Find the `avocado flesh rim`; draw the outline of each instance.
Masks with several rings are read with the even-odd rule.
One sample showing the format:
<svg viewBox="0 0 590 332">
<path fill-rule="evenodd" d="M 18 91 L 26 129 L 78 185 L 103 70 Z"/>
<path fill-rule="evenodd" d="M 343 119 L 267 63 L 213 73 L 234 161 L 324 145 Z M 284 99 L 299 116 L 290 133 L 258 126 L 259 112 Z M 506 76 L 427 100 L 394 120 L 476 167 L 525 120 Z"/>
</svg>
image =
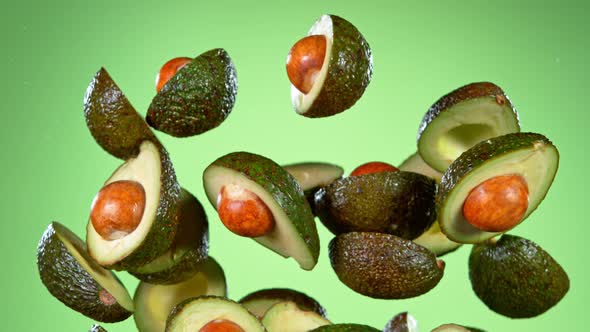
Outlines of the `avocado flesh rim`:
<svg viewBox="0 0 590 332">
<path fill-rule="evenodd" d="M 450 240 L 462 243 L 479 243 L 505 232 L 485 232 L 473 226 L 463 217 L 462 208 L 464 202 L 471 190 L 486 180 L 496 176 L 508 174 L 517 174 L 523 176 L 526 181 L 529 192 L 529 205 L 521 221 L 525 220 L 537 207 L 545 196 L 554 178 L 557 168 L 558 153 L 555 147 L 539 141 L 528 148 L 523 148 L 502 154 L 483 163 L 463 176 L 449 192 L 438 213 L 441 230 L 445 233 Z"/>
<path fill-rule="evenodd" d="M 418 152 L 416 152 L 410 156 L 399 165 L 399 170 L 413 172 L 417 173 L 433 178 L 438 183 L 440 183 L 443 174 L 429 166 L 422 158 Z"/>
<path fill-rule="evenodd" d="M 323 308 L 319 302 L 304 293 L 288 288 L 268 288 L 249 293 L 238 301 L 241 304 L 258 317 L 262 318 L 271 306 L 272 307 L 276 303 L 288 301 L 295 303 L 303 310 L 308 311 L 313 311 L 327 319 L 327 314 L 325 308 Z"/>
<path fill-rule="evenodd" d="M 462 326 L 455 324 L 444 324 L 440 326 L 431 331 L 434 332 L 470 332 L 473 331 Z"/>
<path fill-rule="evenodd" d="M 308 162 L 304 163 L 286 165 L 282 167 L 293 176 L 304 192 L 322 186 L 326 185 L 341 177 L 345 171 L 340 166 L 319 162 Z"/>
<path fill-rule="evenodd" d="M 426 248 L 434 253 L 438 257 L 440 257 L 455 250 L 459 248 L 463 244 L 450 240 L 441 230 L 438 221 L 435 221 L 431 227 L 427 231 L 417 238 L 413 240 L 413 242 Z"/>
<path fill-rule="evenodd" d="M 424 161 L 437 171 L 444 172 L 453 161 L 462 153 L 481 141 L 506 134 L 520 131 L 518 118 L 509 102 L 499 105 L 494 95 L 465 100 L 458 103 L 441 112 L 429 123 L 421 134 L 418 143 L 418 150 Z"/>
<path fill-rule="evenodd" d="M 219 265 L 213 258 L 209 258 L 202 266 L 202 268 L 197 274 L 186 281 L 171 285 L 155 285 L 144 282 L 140 282 L 134 297 L 135 309 L 134 319 L 137 327 L 140 332 L 159 332 L 164 331 L 168 315 L 172 308 L 178 303 L 191 297 L 206 295 L 219 296 L 227 296 L 227 288 L 224 274 L 222 269 Z"/>
<path fill-rule="evenodd" d="M 294 302 L 287 301 L 277 303 L 270 308 L 262 319 L 262 324 L 264 325 L 268 332 L 299 332 L 308 331 L 324 325 L 329 325 L 332 323 L 320 315 L 312 311 L 305 311 L 300 309 Z"/>
<path fill-rule="evenodd" d="M 247 189 L 255 194 L 264 202 L 271 212 L 275 221 L 275 225 L 271 232 L 260 237 L 252 238 L 256 241 L 286 258 L 293 257 L 303 269 L 310 270 L 314 267 L 317 261 L 309 249 L 307 244 L 299 234 L 297 229 L 289 219 L 286 213 L 277 203 L 271 194 L 260 185 L 236 170 L 216 165 L 210 165 L 206 170 L 204 174 L 204 183 L 207 196 L 212 205 L 216 207 L 218 195 L 222 187 L 228 184 L 236 185 Z M 299 248 L 306 248 L 300 251 Z"/>
</svg>

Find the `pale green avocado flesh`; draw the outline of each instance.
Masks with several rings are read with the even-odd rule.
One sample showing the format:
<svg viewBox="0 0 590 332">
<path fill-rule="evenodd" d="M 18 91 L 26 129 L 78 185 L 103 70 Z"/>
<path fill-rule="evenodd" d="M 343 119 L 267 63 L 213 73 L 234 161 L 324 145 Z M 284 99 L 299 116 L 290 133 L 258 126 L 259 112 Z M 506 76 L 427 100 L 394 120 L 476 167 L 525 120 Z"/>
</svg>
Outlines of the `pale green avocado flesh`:
<svg viewBox="0 0 590 332">
<path fill-rule="evenodd" d="M 402 171 L 414 172 L 433 178 L 439 184 L 443 174 L 429 166 L 422 158 L 419 153 L 416 152 L 410 156 L 400 164 L 398 168 Z"/>
<path fill-rule="evenodd" d="M 300 309 L 294 302 L 288 301 L 283 301 L 275 304 L 267 311 L 262 320 L 262 324 L 264 325 L 268 332 L 306 332 L 318 327 L 331 324 L 327 319 L 313 311 L 305 311 Z"/>
<path fill-rule="evenodd" d="M 292 164 L 283 166 L 283 168 L 293 176 L 304 192 L 329 184 L 343 175 L 344 171 L 342 167 L 328 163 L 318 162 L 306 162 L 302 163 Z"/>
</svg>

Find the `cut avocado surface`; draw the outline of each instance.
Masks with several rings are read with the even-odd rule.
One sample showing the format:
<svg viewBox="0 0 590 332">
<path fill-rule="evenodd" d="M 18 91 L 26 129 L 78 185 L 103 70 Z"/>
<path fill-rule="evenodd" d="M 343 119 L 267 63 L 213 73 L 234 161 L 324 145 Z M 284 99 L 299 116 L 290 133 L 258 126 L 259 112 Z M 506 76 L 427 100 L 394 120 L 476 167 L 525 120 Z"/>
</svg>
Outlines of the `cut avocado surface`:
<svg viewBox="0 0 590 332">
<path fill-rule="evenodd" d="M 418 332 L 418 324 L 416 319 L 411 315 L 407 312 L 403 312 L 393 317 L 387 324 L 384 328 L 382 332 Z"/>
<path fill-rule="evenodd" d="M 204 208 L 198 200 L 189 192 L 182 188 L 178 207 L 179 219 L 179 225 L 176 237 L 170 249 L 164 254 L 158 257 L 149 263 L 139 268 L 127 271 L 141 280 L 153 284 L 171 284 L 183 281 L 193 276 L 198 270 L 202 262 L 206 260 L 208 256 L 209 240 L 208 223 Z"/>
<path fill-rule="evenodd" d="M 176 234 L 178 222 L 178 204 L 180 197 L 180 187 L 177 182 L 173 167 L 166 151 L 162 148 L 150 141 L 145 141 L 141 144 L 139 154 L 134 158 L 129 159 L 117 169 L 105 183 L 105 185 L 122 180 L 134 181 L 141 184 L 145 192 L 145 207 L 139 224 L 135 230 L 125 236 L 118 239 L 110 240 L 103 238 L 95 229 L 90 219 L 87 226 L 87 242 L 89 253 L 101 265 L 117 269 L 135 269 L 150 262 L 167 251 L 170 247 Z"/>
<path fill-rule="evenodd" d="M 283 168 L 293 176 L 304 192 L 329 184 L 343 175 L 344 171 L 342 167 L 332 164 L 320 162 L 306 162 L 302 163 L 297 163 L 283 166 Z"/>
<path fill-rule="evenodd" d="M 108 331 L 101 326 L 97 324 L 93 324 L 89 330 L 89 332 L 106 332 Z"/>
<path fill-rule="evenodd" d="M 427 249 L 407 240 L 389 234 L 360 232 L 340 234 L 329 243 L 329 255 L 332 266 L 338 277 L 343 283 L 356 292 L 370 297 L 384 299 L 399 299 L 415 297 L 427 292 L 437 285 L 443 275 L 444 266 L 437 260 L 435 255 Z"/>
<path fill-rule="evenodd" d="M 474 246 L 469 259 L 469 275 L 474 292 L 492 311 L 511 318 L 528 318 L 537 316 L 545 312 L 557 304 L 568 292 L 570 283 L 567 274 L 559 264 L 544 250 L 534 242 L 517 236 L 504 234 L 497 242 L 492 241 Z"/>
<path fill-rule="evenodd" d="M 419 153 L 416 152 L 410 156 L 399 165 L 399 169 L 402 171 L 414 172 L 433 178 L 439 184 L 443 174 L 429 166 L 422 158 Z"/>
<path fill-rule="evenodd" d="M 140 332 L 159 332 L 164 331 L 168 315 L 172 308 L 178 303 L 192 297 L 196 297 L 204 295 L 221 296 L 227 296 L 227 289 L 225 276 L 221 267 L 211 256 L 201 265 L 201 269 L 194 276 L 187 280 L 173 285 L 157 285 L 141 282 L 135 292 L 134 298 L 135 308 L 134 320 L 137 327 Z"/>
<path fill-rule="evenodd" d="M 162 88 L 152 101 L 146 116 L 147 123 L 155 129 L 177 137 L 184 137 L 197 135 L 219 126 L 231 112 L 235 103 L 238 85 L 236 71 L 233 63 L 227 52 L 223 49 L 213 49 L 200 55 L 177 72 Z"/>
<path fill-rule="evenodd" d="M 206 193 L 211 204 L 216 207 L 218 196 L 222 188 L 228 184 L 236 185 L 252 192 L 258 196 L 272 212 L 276 225 L 270 233 L 254 238 L 259 243 L 285 257 L 293 257 L 303 269 L 310 270 L 316 265 L 319 254 L 319 239 L 313 215 L 310 207 L 300 187 L 292 176 L 280 166 L 266 157 L 246 152 L 235 152 L 221 157 L 208 166 L 203 175 L 203 181 Z"/>
<path fill-rule="evenodd" d="M 429 229 L 417 238 L 413 240 L 413 242 L 426 248 L 434 253 L 438 258 L 446 254 L 455 251 L 463 244 L 452 241 L 441 231 L 439 226 L 438 221 L 435 221 Z"/>
<path fill-rule="evenodd" d="M 313 311 L 307 311 L 300 309 L 296 303 L 289 301 L 283 301 L 275 304 L 267 311 L 262 320 L 262 324 L 264 325 L 268 332 L 306 332 L 314 329 L 318 327 L 331 324 L 327 319 Z"/>
<path fill-rule="evenodd" d="M 165 331 L 170 332 L 198 331 L 209 323 L 222 321 L 232 323 L 238 326 L 245 332 L 265 332 L 265 329 L 258 319 L 241 305 L 233 301 L 226 298 L 211 296 L 203 296 L 188 299 L 177 304 L 171 312 L 168 318 Z"/>
<path fill-rule="evenodd" d="M 311 89 L 306 95 L 292 85 L 291 90 L 292 102 L 297 113 L 311 118 L 330 116 L 341 112 L 353 106 L 362 95 L 370 82 L 373 70 L 373 60 L 371 50 L 367 42 L 357 28 L 343 18 L 333 15 L 322 15 L 311 28 L 308 35 L 324 35 L 327 41 L 325 56 L 322 67 Z"/>
<path fill-rule="evenodd" d="M 486 232 L 471 225 L 463 216 L 462 207 L 471 190 L 486 180 L 499 175 L 519 175 L 523 177 L 528 187 L 528 207 L 521 222 L 535 210 L 544 198 L 550 187 L 557 171 L 559 160 L 559 154 L 557 149 L 545 136 L 534 133 L 513 133 L 483 141 L 465 152 L 451 164 L 443 176 L 436 198 L 438 221 L 442 230 L 452 241 L 464 243 L 479 243 L 499 234 L 498 232 Z"/>
<path fill-rule="evenodd" d="M 52 222 L 47 228 L 39 242 L 37 250 L 37 264 L 41 280 L 51 294 L 67 306 L 95 320 L 102 322 L 117 322 L 128 318 L 134 311 L 133 301 L 124 286 L 112 272 L 101 267 L 88 255 L 84 242 L 75 234 L 58 222 Z"/>
<path fill-rule="evenodd" d="M 327 325 L 319 327 L 310 331 L 311 332 L 381 332 L 377 329 L 366 325 L 356 324 L 334 324 L 332 325 Z"/>
<path fill-rule="evenodd" d="M 408 239 L 414 239 L 428 229 L 435 219 L 435 212 L 434 199 L 437 185 L 433 179 L 417 173 L 400 171 L 398 172 L 384 172 L 352 176 L 337 180 L 319 190 L 315 195 L 315 204 L 316 212 L 322 222 L 330 231 L 336 235 L 348 232 L 376 232 L 392 234 Z"/>
<path fill-rule="evenodd" d="M 251 312 L 258 317 L 261 318 L 265 315 L 269 308 L 278 303 L 287 301 L 295 303 L 301 310 L 308 311 L 312 311 L 325 318 L 327 318 L 327 313 L 323 306 L 317 301 L 311 297 L 301 292 L 295 290 L 284 288 L 273 288 L 269 289 L 264 289 L 248 294 L 238 301 Z"/>
<path fill-rule="evenodd" d="M 501 88 L 491 82 L 479 82 L 466 85 L 442 97 L 432 105 L 425 115 L 420 125 L 418 133 L 418 151 L 425 162 L 439 172 L 444 172 L 451 163 L 463 152 L 481 141 L 490 138 L 520 131 L 518 114 L 510 101 Z"/>
<path fill-rule="evenodd" d="M 463 326 L 456 324 L 444 324 L 432 330 L 432 332 L 484 332 L 486 331 L 476 328 Z"/>
</svg>

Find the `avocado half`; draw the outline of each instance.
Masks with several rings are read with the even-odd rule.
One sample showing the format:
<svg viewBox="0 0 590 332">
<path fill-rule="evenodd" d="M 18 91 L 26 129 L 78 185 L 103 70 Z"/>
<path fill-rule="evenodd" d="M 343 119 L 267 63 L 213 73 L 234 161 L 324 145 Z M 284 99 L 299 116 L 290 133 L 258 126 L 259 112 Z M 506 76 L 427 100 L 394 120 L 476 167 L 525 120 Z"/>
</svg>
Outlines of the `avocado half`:
<svg viewBox="0 0 590 332">
<path fill-rule="evenodd" d="M 336 15 L 323 15 L 314 23 L 307 35 L 324 35 L 327 41 L 325 56 L 322 67 L 311 90 L 306 95 L 298 90 L 295 86 L 291 85 L 292 102 L 295 110 L 298 114 L 313 118 L 330 116 L 344 111 L 353 106 L 362 95 L 370 82 L 373 71 L 373 61 L 371 49 L 365 39 L 356 27 L 346 20 Z"/>
<path fill-rule="evenodd" d="M 262 318 L 271 307 L 276 304 L 282 302 L 294 302 L 302 311 L 312 311 L 325 318 L 327 318 L 327 314 L 325 308 L 317 301 L 311 297 L 301 292 L 292 289 L 282 288 L 273 288 L 269 289 L 265 289 L 253 292 L 243 297 L 238 302 L 259 318 Z"/>
<path fill-rule="evenodd" d="M 105 183 L 105 185 L 120 180 L 129 180 L 139 182 L 144 188 L 146 200 L 143 215 L 137 228 L 132 232 L 121 238 L 113 240 L 107 240 L 98 233 L 89 219 L 87 226 L 87 235 L 86 239 L 90 255 L 100 264 L 109 268 L 131 270 L 136 269 L 150 262 L 167 251 L 173 242 L 175 237 L 179 221 L 178 204 L 180 197 L 180 187 L 177 182 L 172 164 L 166 151 L 160 146 L 150 141 L 144 141 L 140 146 L 140 150 L 137 156 L 128 160 L 119 167 Z"/>
<path fill-rule="evenodd" d="M 493 241 L 473 246 L 469 259 L 469 275 L 473 290 L 480 300 L 496 313 L 512 318 L 528 318 L 537 316 L 545 312 L 557 304 L 568 292 L 570 283 L 567 274 L 559 264 L 544 250 L 534 242 L 517 236 L 504 234 L 497 242 Z"/>
<path fill-rule="evenodd" d="M 418 332 L 418 324 L 416 319 L 411 315 L 407 312 L 402 312 L 393 317 L 387 324 L 384 328 L 382 332 Z"/>
<path fill-rule="evenodd" d="M 366 325 L 356 324 L 334 324 L 332 325 L 327 325 L 319 327 L 308 332 L 381 332 L 377 329 Z"/>
<path fill-rule="evenodd" d="M 520 127 L 518 114 L 508 97 L 501 88 L 491 82 L 478 82 L 466 85 L 457 89 L 442 97 L 432 105 L 424 116 L 419 127 L 417 140 L 418 152 L 426 163 L 439 172 L 444 172 L 451 163 L 462 153 L 476 144 L 486 139 L 520 131 Z"/>
<path fill-rule="evenodd" d="M 267 311 L 262 320 L 262 323 L 268 332 L 306 332 L 314 329 L 318 327 L 332 324 L 326 318 L 313 311 L 302 310 L 296 303 L 289 301 L 284 301 L 275 304 Z"/>
<path fill-rule="evenodd" d="M 552 183 L 558 168 L 559 156 L 557 148 L 544 135 L 533 133 L 513 133 L 483 141 L 466 151 L 451 164 L 443 176 L 436 198 L 437 217 L 442 231 L 452 241 L 463 243 L 480 243 L 499 234 L 498 232 L 489 232 L 483 231 L 471 225 L 463 216 L 462 207 L 471 190 L 487 179 L 501 175 L 512 174 L 521 175 L 527 183 L 529 195 L 528 207 L 521 221 L 525 220 L 538 206 L 546 195 Z"/>
<path fill-rule="evenodd" d="M 182 188 L 180 198 L 178 205 L 179 221 L 178 230 L 175 239 L 168 251 L 147 264 L 135 269 L 127 271 L 140 280 L 153 284 L 174 284 L 188 279 L 198 272 L 200 266 L 208 257 L 209 240 L 208 223 L 204 208 L 198 200 L 189 192 Z"/>
<path fill-rule="evenodd" d="M 404 160 L 399 166 L 399 170 L 404 171 L 413 172 L 427 176 L 434 179 L 438 183 L 440 183 L 443 174 L 429 166 L 422 158 L 418 152 L 416 152 Z"/>
<path fill-rule="evenodd" d="M 320 162 L 304 162 L 282 166 L 283 168 L 293 176 L 300 186 L 304 193 L 314 215 L 316 215 L 315 201 L 314 198 L 315 194 L 321 187 L 329 184 L 337 179 L 341 178 L 344 172 L 342 167 L 332 164 Z"/>
<path fill-rule="evenodd" d="M 231 322 L 240 327 L 243 331 L 254 332 L 265 332 L 265 329 L 258 319 L 239 304 L 226 298 L 211 296 L 202 296 L 200 297 L 190 298 L 177 304 L 169 314 L 166 325 L 165 332 L 171 332 L 198 331 L 209 323 L 222 320 Z"/>
<path fill-rule="evenodd" d="M 293 177 L 280 166 L 266 157 L 246 152 L 234 152 L 219 158 L 206 168 L 203 175 L 203 182 L 207 196 L 211 204 L 216 207 L 218 195 L 222 187 L 229 183 L 238 185 L 253 192 L 268 206 L 276 222 L 274 229 L 268 234 L 253 239 L 259 243 L 285 257 L 293 257 L 304 270 L 311 270 L 316 265 L 319 254 L 319 238 L 311 208 L 306 200 L 303 192 Z"/>
<path fill-rule="evenodd" d="M 124 320 L 130 316 L 134 310 L 133 302 L 125 287 L 119 280 L 114 273 L 99 266 L 88 254 L 84 242 L 75 234 L 58 222 L 51 222 L 39 242 L 37 250 L 37 264 L 41 280 L 51 294 L 67 306 L 94 320 L 102 322 L 116 322 Z"/>
<path fill-rule="evenodd" d="M 144 282 L 140 282 L 135 292 L 134 299 L 135 308 L 134 319 L 139 332 L 159 332 L 164 331 L 168 315 L 172 308 L 178 303 L 189 298 L 206 295 L 217 296 L 227 296 L 227 286 L 224 272 L 220 265 L 210 256 L 200 267 L 200 270 L 189 279 L 179 283 L 170 285 L 157 285 Z"/>
<path fill-rule="evenodd" d="M 235 103 L 238 87 L 236 69 L 229 55 L 224 49 L 218 48 L 206 52 L 198 56 L 176 73 L 162 88 L 153 99 L 149 107 L 146 117 L 147 123 L 155 129 L 176 137 L 184 137 L 197 135 L 219 126 L 231 112 Z"/>
</svg>

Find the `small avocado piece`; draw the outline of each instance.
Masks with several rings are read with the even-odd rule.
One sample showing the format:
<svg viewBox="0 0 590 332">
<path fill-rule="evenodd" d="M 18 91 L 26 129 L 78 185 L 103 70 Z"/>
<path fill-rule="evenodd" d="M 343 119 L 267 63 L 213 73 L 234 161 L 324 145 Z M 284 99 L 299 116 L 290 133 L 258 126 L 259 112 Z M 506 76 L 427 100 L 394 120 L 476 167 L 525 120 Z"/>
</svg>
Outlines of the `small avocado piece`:
<svg viewBox="0 0 590 332">
<path fill-rule="evenodd" d="M 204 208 L 198 200 L 189 192 L 182 188 L 179 204 L 179 225 L 176 237 L 170 249 L 164 254 L 158 257 L 149 263 L 137 269 L 127 271 L 131 274 L 141 280 L 153 284 L 172 284 L 181 282 L 188 279 L 197 273 L 201 265 L 208 257 L 209 240 L 208 223 Z"/>
<path fill-rule="evenodd" d="M 356 27 L 346 20 L 336 15 L 322 15 L 314 24 L 307 35 L 325 35 L 327 44 L 324 61 L 321 69 L 310 91 L 306 95 L 291 84 L 291 93 L 293 105 L 298 114 L 313 118 L 330 116 L 344 111 L 353 106 L 362 95 L 370 82 L 373 71 L 373 62 L 372 53 L 368 43 Z"/>
<path fill-rule="evenodd" d="M 235 67 L 229 55 L 224 49 L 219 48 L 205 52 L 183 67 L 166 83 L 153 99 L 149 107 L 146 117 L 147 123 L 155 129 L 176 137 L 184 137 L 197 135 L 203 133 L 220 125 L 230 113 L 235 103 L 238 85 Z"/>
<path fill-rule="evenodd" d="M 79 312 L 88 317 L 101 322 L 116 322 L 124 320 L 130 316 L 134 310 L 133 302 L 125 287 L 114 273 L 99 266 L 88 254 L 84 242 L 75 234 L 58 222 L 52 222 L 45 231 L 39 242 L 37 249 L 37 264 L 41 280 L 51 294 L 71 309 Z"/>
<path fill-rule="evenodd" d="M 413 242 L 426 248 L 434 253 L 437 257 L 441 257 L 458 249 L 462 244 L 450 240 L 441 230 L 438 221 L 435 221 L 429 229 L 417 238 L 413 240 Z"/>
<path fill-rule="evenodd" d="M 234 152 L 219 158 L 206 168 L 203 175 L 203 182 L 207 196 L 211 204 L 216 207 L 219 193 L 226 184 L 233 184 L 248 190 L 257 195 L 270 210 L 276 224 L 269 234 L 253 238 L 259 243 L 285 257 L 293 257 L 304 270 L 311 270 L 316 265 L 319 254 L 319 238 L 311 208 L 306 200 L 303 192 L 293 177 L 280 166 L 266 157 L 246 152 Z"/>
<path fill-rule="evenodd" d="M 267 311 L 262 320 L 262 324 L 264 325 L 268 332 L 306 332 L 314 329 L 318 327 L 331 324 L 332 323 L 325 318 L 314 311 L 307 311 L 300 309 L 296 303 L 289 301 L 283 301 L 275 304 Z"/>
<path fill-rule="evenodd" d="M 327 163 L 319 162 L 304 162 L 283 166 L 283 168 L 292 175 L 301 187 L 311 208 L 314 215 L 316 215 L 315 202 L 314 198 L 315 194 L 321 187 L 329 184 L 337 179 L 341 178 L 344 172 L 343 168 L 339 166 Z"/>
<path fill-rule="evenodd" d="M 381 332 L 377 329 L 366 325 L 356 324 L 334 324 L 332 325 L 327 325 L 319 327 L 308 332 Z"/>
<path fill-rule="evenodd" d="M 237 326 L 246 332 L 265 332 L 265 329 L 258 319 L 247 310 L 240 304 L 226 298 L 211 296 L 202 296 L 200 297 L 190 298 L 177 304 L 169 314 L 166 325 L 165 332 L 171 332 L 198 331 L 209 324 L 227 324 Z M 219 327 L 218 330 L 223 330 Z"/>
<path fill-rule="evenodd" d="M 420 174 L 433 178 L 439 184 L 443 174 L 429 166 L 422 158 L 418 152 L 416 152 L 407 158 L 399 165 L 399 169 L 402 171 L 414 172 Z"/>
<path fill-rule="evenodd" d="M 426 176 L 411 172 L 383 172 L 352 176 L 337 180 L 319 190 L 315 196 L 315 205 L 317 214 L 321 221 L 330 231 L 336 235 L 349 232 L 376 232 L 392 234 L 410 240 L 419 236 L 430 227 L 436 217 L 435 212 L 434 199 L 436 191 L 436 184 L 434 180 Z"/>
<path fill-rule="evenodd" d="M 557 304 L 568 292 L 570 283 L 567 274 L 559 264 L 544 250 L 534 242 L 517 236 L 504 234 L 497 242 L 492 241 L 474 246 L 469 257 L 469 275 L 474 292 L 493 312 L 512 318 L 528 318 L 537 316 L 545 312 Z"/>
<path fill-rule="evenodd" d="M 101 326 L 97 324 L 93 324 L 89 330 L 89 332 L 106 332 L 108 331 Z"/>
<path fill-rule="evenodd" d="M 402 312 L 391 319 L 384 328 L 382 332 L 418 332 L 418 324 L 416 319 L 411 315 L 407 312 Z"/>
<path fill-rule="evenodd" d="M 89 253 L 100 265 L 115 269 L 122 269 L 127 270 L 136 269 L 150 262 L 167 251 L 175 238 L 179 221 L 179 213 L 180 187 L 177 181 L 172 164 L 166 151 L 160 146 L 150 141 L 144 141 L 140 146 L 140 151 L 137 156 L 128 160 L 119 167 L 104 184 L 106 185 L 119 181 L 133 181 L 138 183 L 142 186 L 145 193 L 145 207 L 139 225 L 133 231 L 118 239 L 106 239 L 96 231 L 90 219 L 88 223 L 86 239 Z"/>
<path fill-rule="evenodd" d="M 520 131 L 520 127 L 518 113 L 502 89 L 493 83 L 487 82 L 478 82 L 466 85 L 457 89 L 442 97 L 432 105 L 424 116 L 419 128 L 417 141 L 418 151 L 424 161 L 437 171 L 444 172 L 451 163 L 465 151 L 481 141 L 490 138 Z"/>
<path fill-rule="evenodd" d="M 227 286 L 224 272 L 220 265 L 210 256 L 201 266 L 200 270 L 193 276 L 189 279 L 179 283 L 170 285 L 156 285 L 141 281 L 136 290 L 134 297 L 135 311 L 134 318 L 136 326 L 140 332 L 159 332 L 164 331 L 168 315 L 173 307 L 178 303 L 189 298 L 206 295 L 219 296 L 227 297 Z"/>
<path fill-rule="evenodd" d="M 463 215 L 463 206 L 467 197 L 473 189 L 486 180 L 501 175 L 521 175 L 528 185 L 528 206 L 525 213 L 520 222 L 526 219 L 538 206 L 544 198 L 552 183 L 558 168 L 559 156 L 557 148 L 544 135 L 533 133 L 514 133 L 497 137 L 481 142 L 465 152 L 451 164 L 443 176 L 436 198 L 437 217 L 442 231 L 450 240 L 462 243 L 480 243 L 503 232 L 487 232 L 479 229 L 470 224 Z"/>
<path fill-rule="evenodd" d="M 312 311 L 325 318 L 327 318 L 327 314 L 325 308 L 317 301 L 311 297 L 301 292 L 295 290 L 284 288 L 274 288 L 270 289 L 264 289 L 248 294 L 238 301 L 241 304 L 260 319 L 265 315 L 269 308 L 278 303 L 287 301 L 295 303 L 302 311 Z"/>
<path fill-rule="evenodd" d="M 407 240 L 389 234 L 362 232 L 352 232 L 339 235 L 332 240 L 329 245 L 329 255 L 331 264 L 339 279 L 350 288 L 359 293 L 370 297 L 384 299 L 399 299 L 415 297 L 425 293 L 435 287 L 443 276 L 444 264 L 436 259 L 435 255 L 427 249 Z"/>
<path fill-rule="evenodd" d="M 102 67 L 95 75 L 88 87 L 84 99 L 84 113 L 87 126 L 95 140 L 105 151 L 118 158 L 126 160 L 135 156 L 139 153 L 139 147 L 143 141 L 159 142 L 143 118 L 136 111 L 106 70 Z"/>
<path fill-rule="evenodd" d="M 486 331 L 476 328 L 463 326 L 456 324 L 444 324 L 440 326 L 431 331 L 434 332 L 484 332 Z"/>
</svg>

